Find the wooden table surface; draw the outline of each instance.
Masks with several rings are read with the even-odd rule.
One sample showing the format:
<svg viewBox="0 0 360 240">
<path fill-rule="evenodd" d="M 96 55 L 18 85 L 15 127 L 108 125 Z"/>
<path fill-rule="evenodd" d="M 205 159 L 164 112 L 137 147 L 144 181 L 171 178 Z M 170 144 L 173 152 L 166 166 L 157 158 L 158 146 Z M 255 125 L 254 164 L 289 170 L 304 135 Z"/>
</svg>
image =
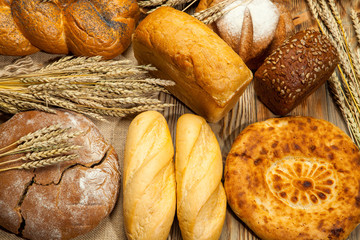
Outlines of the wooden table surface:
<svg viewBox="0 0 360 240">
<path fill-rule="evenodd" d="M 237 135 L 246 127 L 252 123 L 264 120 L 275 116 L 258 100 L 254 92 L 253 84 L 251 83 L 234 108 L 223 120 L 216 124 L 210 124 L 218 139 L 222 152 L 224 161 Z M 346 126 L 340 112 L 334 102 L 326 84 L 325 84 L 303 102 L 288 115 L 297 116 L 309 116 L 330 121 L 343 130 L 348 133 Z M 235 215 L 228 206 L 227 211 L 226 219 L 220 239 L 243 240 L 253 240 L 258 239 Z M 310 15 L 304 0 L 292 0 L 288 2 L 295 22 L 296 30 L 308 28 L 316 28 L 315 22 L 310 21 Z M 167 120 L 174 140 L 175 136 L 175 128 L 178 117 L 185 113 L 190 112 L 183 104 L 169 95 L 161 94 L 159 97 L 169 103 L 175 103 L 174 107 L 169 108 L 164 111 L 164 115 Z M 353 1 L 349 0 L 339 2 L 341 13 L 345 25 L 349 31 L 348 35 L 352 37 L 352 45 L 356 43 L 350 24 L 349 19 L 344 16 L 351 6 L 359 11 L 360 7 L 360 0 Z M 176 217 L 168 239 L 181 239 L 181 236 Z M 360 227 L 357 227 L 348 238 L 351 240 L 360 240 Z M 18 239 L 13 235 L 0 231 L 0 239 Z M 115 147 L 118 146 L 117 151 L 120 156 L 122 154 L 124 142 L 115 143 Z M 123 239 L 125 235 L 121 234 L 113 237 L 106 237 L 106 239 Z M 122 214 L 117 209 L 115 214 Z M 133 57 L 131 53 L 127 53 L 127 56 Z M 122 227 L 120 223 L 118 227 Z"/>
</svg>

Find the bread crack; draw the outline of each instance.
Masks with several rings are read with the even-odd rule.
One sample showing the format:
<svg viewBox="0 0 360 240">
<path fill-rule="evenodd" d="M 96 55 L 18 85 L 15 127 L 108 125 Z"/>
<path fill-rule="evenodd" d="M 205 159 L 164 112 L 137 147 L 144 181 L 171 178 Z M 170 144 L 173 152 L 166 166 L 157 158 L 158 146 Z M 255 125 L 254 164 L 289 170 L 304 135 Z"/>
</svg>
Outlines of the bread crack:
<svg viewBox="0 0 360 240">
<path fill-rule="evenodd" d="M 20 227 L 19 225 L 17 236 L 22 237 L 22 233 L 25 227 L 26 223 L 21 211 L 21 206 L 30 188 L 35 182 L 36 173 L 34 175 L 30 181 L 26 184 L 23 192 L 17 204 L 16 208 L 19 209 L 18 211 L 22 219 L 21 220 Z"/>
<path fill-rule="evenodd" d="M 97 166 L 101 165 L 105 160 L 108 156 L 110 150 L 109 146 L 106 151 L 105 150 L 103 157 L 99 160 L 101 161 L 96 162 L 89 166 L 80 163 L 76 163 L 69 166 L 63 170 L 59 179 L 57 182 L 51 181 L 50 183 L 44 184 L 39 183 L 34 180 L 34 184 L 41 186 L 58 185 L 60 184 L 64 175 L 68 170 L 73 168 L 79 166 L 86 168 L 94 168 Z"/>
</svg>

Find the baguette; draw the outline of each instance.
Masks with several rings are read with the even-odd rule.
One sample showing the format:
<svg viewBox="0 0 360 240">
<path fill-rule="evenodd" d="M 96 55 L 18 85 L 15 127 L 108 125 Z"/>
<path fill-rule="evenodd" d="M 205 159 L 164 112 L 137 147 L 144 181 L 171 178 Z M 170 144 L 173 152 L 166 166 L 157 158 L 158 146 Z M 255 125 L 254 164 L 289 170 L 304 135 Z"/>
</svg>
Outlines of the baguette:
<svg viewBox="0 0 360 240">
<path fill-rule="evenodd" d="M 198 240 L 203 239 L 219 239 L 225 219 L 226 209 L 226 198 L 224 189 L 221 182 L 222 174 L 222 157 L 219 145 L 215 136 L 210 127 L 202 117 L 190 114 L 185 114 L 179 118 L 177 123 L 176 144 L 176 155 L 175 159 L 177 188 L 177 215 L 183 239 L 194 239 Z"/>
<path fill-rule="evenodd" d="M 176 199 L 176 188 L 174 166 L 173 160 L 174 150 L 170 133 L 165 119 L 159 112 L 149 111 L 140 114 L 131 122 L 128 133 L 125 149 L 123 187 L 123 205 L 125 229 L 128 239 L 154 239 L 159 240 L 167 238 L 175 215 Z"/>
<path fill-rule="evenodd" d="M 185 13 L 169 7 L 161 7 L 149 15 L 140 23 L 135 32 L 133 39 L 133 43 L 134 55 L 140 64 L 151 64 L 159 70 L 151 73 L 157 77 L 174 80 L 176 85 L 167 88 L 171 93 L 198 114 L 206 118 L 207 121 L 216 122 L 223 118 L 228 111 L 235 105 L 241 95 L 252 79 L 252 73 L 246 66 L 240 57 L 216 34 L 200 21 Z"/>
</svg>

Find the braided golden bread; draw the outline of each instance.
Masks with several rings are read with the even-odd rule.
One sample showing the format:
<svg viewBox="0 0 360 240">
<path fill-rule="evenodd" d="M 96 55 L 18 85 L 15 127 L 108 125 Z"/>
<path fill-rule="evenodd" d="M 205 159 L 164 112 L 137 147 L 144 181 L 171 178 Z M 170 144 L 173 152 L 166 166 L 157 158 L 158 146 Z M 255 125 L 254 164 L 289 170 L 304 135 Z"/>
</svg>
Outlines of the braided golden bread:
<svg viewBox="0 0 360 240">
<path fill-rule="evenodd" d="M 125 228 L 128 239 L 144 240 L 151 239 L 161 240 L 168 237 L 175 213 L 176 201 L 176 188 L 174 166 L 173 160 L 174 150 L 171 137 L 166 120 L 160 113 L 153 111 L 150 111 L 139 114 L 131 123 L 128 132 L 125 149 L 123 185 L 123 204 Z"/>
<path fill-rule="evenodd" d="M 134 30 L 139 14 L 139 9 L 136 0 L 52 0 L 48 1 L 36 0 L 0 0 L 0 54 L 7 55 L 27 55 L 42 50 L 50 53 L 63 54 L 67 54 L 71 52 L 76 55 L 94 56 L 99 55 L 109 59 L 121 54 L 130 44 L 131 40 L 131 35 Z"/>
<path fill-rule="evenodd" d="M 176 168 L 177 196 L 177 215 L 183 239 L 187 240 L 192 239 L 196 240 L 207 239 L 219 239 L 225 219 L 226 209 L 226 198 L 224 189 L 221 182 L 222 174 L 222 158 L 220 148 L 216 138 L 210 127 L 202 117 L 190 114 L 185 114 L 179 118 L 177 123 L 176 144 L 176 158 L 175 162 Z"/>
<path fill-rule="evenodd" d="M 329 122 L 308 117 L 287 117 L 278 119 L 271 119 L 248 126 L 236 139 L 226 160 L 225 173 L 225 188 L 228 202 L 235 214 L 255 232 L 257 236 L 264 240 L 277 240 L 281 239 L 296 240 L 315 239 L 319 240 L 338 239 L 346 239 L 360 222 L 360 153 L 357 147 L 346 134 Z"/>
</svg>

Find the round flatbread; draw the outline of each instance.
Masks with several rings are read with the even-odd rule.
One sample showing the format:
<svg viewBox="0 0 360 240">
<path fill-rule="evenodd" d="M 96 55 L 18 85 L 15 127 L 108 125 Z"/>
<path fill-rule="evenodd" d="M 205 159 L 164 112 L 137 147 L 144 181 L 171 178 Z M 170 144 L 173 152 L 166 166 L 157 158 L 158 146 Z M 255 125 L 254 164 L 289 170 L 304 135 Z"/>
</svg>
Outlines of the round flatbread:
<svg viewBox="0 0 360 240">
<path fill-rule="evenodd" d="M 236 139 L 226 160 L 225 173 L 225 189 L 229 204 L 236 215 L 256 233 L 261 239 L 345 239 L 357 225 L 360 219 L 360 154 L 358 148 L 346 134 L 329 122 L 308 117 L 287 117 L 285 118 L 271 119 L 248 126 Z"/>
</svg>

